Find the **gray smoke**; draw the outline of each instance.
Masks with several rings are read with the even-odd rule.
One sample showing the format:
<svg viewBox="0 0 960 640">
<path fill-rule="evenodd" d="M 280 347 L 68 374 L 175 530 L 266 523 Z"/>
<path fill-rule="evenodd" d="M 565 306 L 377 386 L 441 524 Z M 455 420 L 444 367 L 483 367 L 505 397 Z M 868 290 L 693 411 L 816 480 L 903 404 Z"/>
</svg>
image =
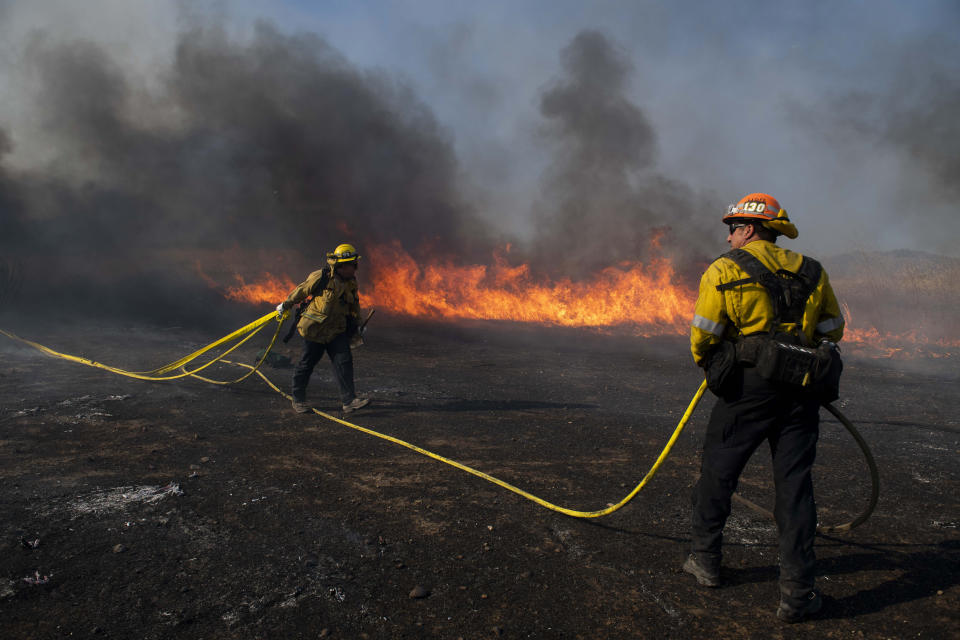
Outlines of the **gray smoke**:
<svg viewBox="0 0 960 640">
<path fill-rule="evenodd" d="M 450 139 L 411 88 L 381 72 L 359 70 L 320 36 L 308 33 L 289 35 L 261 21 L 248 39 L 233 38 L 220 26 L 197 23 L 180 32 L 170 63 L 155 73 L 154 83 L 140 82 L 121 59 L 92 40 L 54 38 L 41 31 L 30 35 L 20 61 L 33 93 L 24 97 L 51 153 L 29 166 L 15 167 L 4 160 L 17 145 L 16 136 L 0 135 L 0 196 L 4 225 L 0 253 L 25 273 L 26 293 L 44 290 L 40 283 L 57 281 L 59 304 L 88 304 L 110 313 L 171 314 L 218 299 L 197 274 L 197 267 L 223 281 L 236 271 L 251 277 L 272 268 L 296 275 L 322 264 L 323 254 L 343 240 L 365 245 L 396 240 L 413 252 L 447 253 L 460 263 L 487 262 L 494 247 L 494 235 L 466 201 Z M 563 73 L 541 96 L 542 139 L 556 158 L 544 177 L 538 209 L 540 230 L 517 259 L 529 258 L 550 275 L 588 275 L 609 264 L 662 254 L 685 265 L 703 258 L 686 223 L 699 204 L 689 187 L 656 173 L 656 135 L 644 113 L 625 96 L 633 68 L 602 33 L 585 30 L 560 53 Z M 271 256 L 265 264 L 249 265 L 251 254 Z M 236 254 L 230 264 L 210 264 L 232 251 Z M 662 250 L 650 247 L 651 236 L 661 237 Z"/>
<path fill-rule="evenodd" d="M 862 81 L 856 90 L 842 88 L 816 98 L 821 102 L 794 110 L 799 122 L 819 139 L 829 143 L 839 156 L 850 159 L 842 178 L 849 176 L 848 190 L 854 197 L 833 212 L 830 229 L 852 228 L 851 236 L 872 234 L 919 247 L 923 251 L 855 252 L 835 257 L 830 263 L 835 289 L 852 314 L 852 326 L 906 334 L 913 333 L 931 341 L 954 341 L 958 330 L 957 259 L 945 256 L 956 255 L 960 232 L 956 205 L 960 190 L 960 73 L 955 61 L 960 58 L 960 41 L 955 37 L 960 24 L 955 6 L 953 12 L 941 14 L 939 22 L 920 36 L 873 45 L 869 64 L 855 67 L 852 74 Z M 874 204 L 863 196 L 880 193 L 882 197 Z"/>
<path fill-rule="evenodd" d="M 835 216 L 838 226 L 853 227 L 856 231 L 886 236 L 887 244 L 913 246 L 932 252 L 956 256 L 960 233 L 956 204 L 960 191 L 960 110 L 960 72 L 955 61 L 960 57 L 960 42 L 956 37 L 960 19 L 955 7 L 951 15 L 943 14 L 940 23 L 916 37 L 874 45 L 868 63 L 854 68 L 850 74 L 861 82 L 855 90 L 834 89 L 792 110 L 803 127 L 834 149 L 837 157 L 848 159 L 844 175 L 849 175 L 848 193 L 854 196 Z"/>
<path fill-rule="evenodd" d="M 704 206 L 689 187 L 656 172 L 657 136 L 645 113 L 626 97 L 633 70 L 629 61 L 603 33 L 588 30 L 580 32 L 561 53 L 563 75 L 544 91 L 540 100 L 540 111 L 546 121 L 541 133 L 554 159 L 543 180 L 541 200 L 537 204 L 541 234 L 535 243 L 542 260 L 560 260 L 569 272 L 591 273 L 602 267 L 622 261 L 646 260 L 653 255 L 665 255 L 682 266 L 706 257 L 699 247 L 715 244 L 715 238 L 701 237 L 690 217 Z M 660 248 L 650 245 L 654 239 Z"/>
<path fill-rule="evenodd" d="M 172 65 L 160 74 L 159 86 L 151 90 L 131 82 L 118 60 L 92 41 L 55 42 L 40 33 L 30 38 L 23 60 L 38 89 L 32 99 L 33 116 L 57 151 L 44 165 L 16 170 L 2 162 L 15 144 L 9 135 L 0 135 L 0 194 L 4 231 L 0 239 L 0 254 L 27 262 L 27 276 L 38 281 L 61 277 L 63 294 L 86 300 L 106 281 L 127 308 L 148 300 L 152 306 L 182 305 L 197 278 L 191 252 L 237 248 L 281 255 L 292 250 L 313 263 L 298 265 L 305 270 L 322 263 L 324 253 L 343 240 L 370 243 L 398 240 L 410 248 L 430 243 L 455 249 L 468 257 L 475 248 L 489 249 L 485 229 L 458 194 L 457 164 L 446 134 L 409 88 L 380 73 L 359 71 L 319 36 L 311 34 L 285 35 L 267 23 L 259 23 L 250 41 L 238 42 L 216 27 L 192 27 L 179 37 Z"/>
<path fill-rule="evenodd" d="M 957 39 L 955 28 L 960 28 L 960 21 L 955 21 L 950 29 L 944 25 L 938 31 L 893 47 L 883 62 L 889 69 L 890 81 L 885 91 L 869 92 L 862 91 L 835 98 L 833 103 L 836 126 L 857 135 L 864 135 L 901 152 L 914 167 L 931 175 L 934 186 L 943 190 L 943 196 L 953 199 L 960 191 L 960 122 L 957 117 L 960 107 L 960 74 L 956 62 L 960 54 L 960 43 Z"/>
<path fill-rule="evenodd" d="M 933 68 L 928 75 L 917 76 L 904 69 L 896 84 L 896 90 L 889 95 L 861 95 L 849 97 L 837 111 L 845 116 L 840 125 L 845 125 L 853 131 L 870 137 L 900 153 L 912 172 L 929 175 L 929 187 L 924 189 L 928 199 L 948 203 L 955 212 L 955 199 L 960 193 L 960 120 L 956 117 L 960 110 L 960 73 Z M 960 225 L 953 224 L 954 229 L 959 229 Z"/>
</svg>

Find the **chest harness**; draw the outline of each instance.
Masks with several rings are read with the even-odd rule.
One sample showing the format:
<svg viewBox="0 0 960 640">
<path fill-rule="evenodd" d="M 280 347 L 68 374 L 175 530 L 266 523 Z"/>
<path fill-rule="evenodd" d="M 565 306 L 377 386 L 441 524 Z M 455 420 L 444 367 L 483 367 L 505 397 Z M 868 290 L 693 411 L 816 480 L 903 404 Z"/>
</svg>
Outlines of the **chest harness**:
<svg viewBox="0 0 960 640">
<path fill-rule="evenodd" d="M 730 259 L 748 274 L 747 278 L 717 285 L 716 289 L 721 292 L 750 283 L 760 284 L 768 294 L 774 312 L 768 329 L 747 335 L 740 334 L 733 343 L 734 351 L 726 358 L 744 367 L 755 367 L 758 374 L 769 381 L 819 394 L 827 402 L 837 398 L 840 362 L 835 344 L 825 342 L 818 346 L 811 345 L 802 328 L 804 310 L 822 275 L 822 266 L 816 260 L 804 256 L 797 273 L 785 269 L 771 270 L 752 254 L 742 249 L 735 249 L 722 256 Z M 796 334 L 777 331 L 782 324 L 794 324 L 797 328 Z"/>
</svg>

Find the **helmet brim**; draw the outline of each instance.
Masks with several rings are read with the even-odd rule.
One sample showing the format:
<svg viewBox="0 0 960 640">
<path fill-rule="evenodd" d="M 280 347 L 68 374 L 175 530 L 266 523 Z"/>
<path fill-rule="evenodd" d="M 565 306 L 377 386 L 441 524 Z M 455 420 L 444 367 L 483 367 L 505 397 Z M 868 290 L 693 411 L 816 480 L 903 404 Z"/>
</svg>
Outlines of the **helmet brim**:
<svg viewBox="0 0 960 640">
<path fill-rule="evenodd" d="M 735 221 L 746 221 L 767 222 L 771 220 L 771 218 L 762 215 L 752 214 L 745 214 L 737 213 L 735 214 L 727 214 L 722 219 L 722 224 L 728 224 Z"/>
</svg>

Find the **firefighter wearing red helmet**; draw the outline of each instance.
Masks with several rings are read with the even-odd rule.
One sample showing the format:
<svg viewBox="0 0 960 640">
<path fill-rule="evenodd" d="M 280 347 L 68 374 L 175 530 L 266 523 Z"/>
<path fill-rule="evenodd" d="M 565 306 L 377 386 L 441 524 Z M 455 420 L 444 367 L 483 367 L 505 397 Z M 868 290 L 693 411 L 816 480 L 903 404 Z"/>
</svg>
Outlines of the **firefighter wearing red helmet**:
<svg viewBox="0 0 960 640">
<path fill-rule="evenodd" d="M 709 388 L 718 396 L 708 424 L 703 448 L 700 478 L 694 490 L 691 526 L 691 552 L 682 567 L 704 586 L 719 587 L 722 534 L 740 474 L 753 452 L 766 439 L 770 444 L 776 488 L 775 514 L 779 533 L 781 599 L 776 617 L 788 622 L 797 622 L 819 611 L 823 600 L 814 588 L 814 538 L 817 520 L 811 476 L 818 436 L 820 403 L 836 399 L 841 365 L 836 345 L 843 335 L 844 320 L 827 275 L 818 262 L 776 245 L 777 236 L 798 237 L 797 228 L 775 198 L 765 193 L 751 193 L 727 209 L 722 221 L 728 225 L 730 251 L 711 263 L 701 280 L 691 331 L 691 348 L 695 363 L 704 368 Z"/>
<path fill-rule="evenodd" d="M 328 267 L 310 273 L 304 282 L 300 283 L 277 308 L 278 315 L 300 302 L 304 304 L 296 329 L 305 341 L 303 354 L 295 369 L 292 385 L 292 406 L 296 413 L 308 413 L 310 408 L 306 401 L 306 389 L 313 370 L 325 353 L 329 355 L 338 385 L 343 412 L 348 413 L 369 404 L 369 399 L 356 396 L 355 392 L 351 341 L 355 340 L 360 323 L 360 308 L 356 272 L 360 256 L 352 244 L 341 244 L 327 255 Z"/>
</svg>

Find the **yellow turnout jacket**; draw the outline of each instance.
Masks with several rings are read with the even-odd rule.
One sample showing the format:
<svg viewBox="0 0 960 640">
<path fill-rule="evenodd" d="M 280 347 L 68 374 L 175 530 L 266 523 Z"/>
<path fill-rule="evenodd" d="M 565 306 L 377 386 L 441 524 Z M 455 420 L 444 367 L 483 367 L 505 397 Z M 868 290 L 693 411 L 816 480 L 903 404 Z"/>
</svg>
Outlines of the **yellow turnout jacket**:
<svg viewBox="0 0 960 640">
<path fill-rule="evenodd" d="M 723 339 L 733 339 L 738 336 L 768 331 L 774 312 L 768 291 L 757 281 L 722 291 L 717 290 L 717 285 L 748 278 L 748 274 L 729 258 L 720 257 L 711 264 L 702 277 L 691 330 L 691 351 L 697 364 L 703 367 L 705 355 Z M 795 323 L 782 323 L 776 331 L 798 335 L 801 329 L 812 345 L 826 339 L 837 343 L 843 336 L 844 322 L 838 302 L 829 282 L 827 274 L 823 269 L 818 284 L 806 302 L 800 327 Z M 755 240 L 742 247 L 772 271 L 783 269 L 796 273 L 800 268 L 803 256 L 765 240 Z"/>
<path fill-rule="evenodd" d="M 358 286 L 355 278 L 346 280 L 329 271 L 333 268 L 330 267 L 313 272 L 289 294 L 284 303 L 285 307 L 296 305 L 312 295 L 313 299 L 302 314 L 297 327 L 301 336 L 313 342 L 326 343 L 347 330 L 348 318 L 352 318 L 359 323 L 360 313 Z M 328 275 L 327 284 L 320 290 L 320 286 L 325 271 Z"/>
</svg>

